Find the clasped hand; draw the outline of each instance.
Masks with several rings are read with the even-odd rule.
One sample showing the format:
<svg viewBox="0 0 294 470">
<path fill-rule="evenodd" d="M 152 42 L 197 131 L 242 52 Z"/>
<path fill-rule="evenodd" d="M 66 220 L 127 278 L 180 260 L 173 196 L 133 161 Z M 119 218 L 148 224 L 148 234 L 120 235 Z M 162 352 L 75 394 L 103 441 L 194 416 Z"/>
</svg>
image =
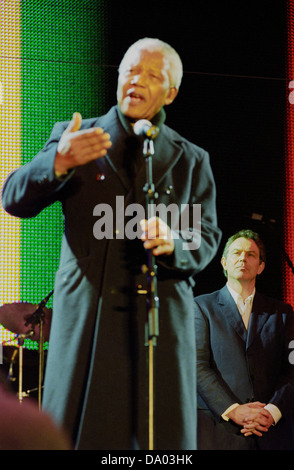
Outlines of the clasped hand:
<svg viewBox="0 0 294 470">
<path fill-rule="evenodd" d="M 264 432 L 267 432 L 269 428 L 273 423 L 273 418 L 269 411 L 264 408 L 265 404 L 260 402 L 254 402 L 246 404 L 239 405 L 228 414 L 228 417 L 238 425 L 242 426 L 241 433 L 246 437 L 254 434 L 260 437 L 262 436 Z"/>
</svg>

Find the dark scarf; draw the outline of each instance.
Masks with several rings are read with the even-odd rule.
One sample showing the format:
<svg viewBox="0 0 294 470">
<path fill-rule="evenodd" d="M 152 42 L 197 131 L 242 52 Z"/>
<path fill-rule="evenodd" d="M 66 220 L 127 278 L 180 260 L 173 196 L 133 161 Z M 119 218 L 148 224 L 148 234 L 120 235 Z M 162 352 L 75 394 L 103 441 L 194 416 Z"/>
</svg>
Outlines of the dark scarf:
<svg viewBox="0 0 294 470">
<path fill-rule="evenodd" d="M 143 145 L 144 137 L 136 136 L 133 131 L 132 120 L 126 116 L 122 112 L 117 105 L 117 111 L 120 122 L 123 128 L 126 132 L 126 136 L 125 145 L 126 143 L 125 151 L 123 155 L 123 167 L 131 182 L 133 183 L 135 178 L 142 169 L 144 161 L 142 157 L 143 151 Z M 163 108 L 152 118 L 152 124 L 160 128 L 164 123 L 166 118 L 166 114 Z"/>
</svg>

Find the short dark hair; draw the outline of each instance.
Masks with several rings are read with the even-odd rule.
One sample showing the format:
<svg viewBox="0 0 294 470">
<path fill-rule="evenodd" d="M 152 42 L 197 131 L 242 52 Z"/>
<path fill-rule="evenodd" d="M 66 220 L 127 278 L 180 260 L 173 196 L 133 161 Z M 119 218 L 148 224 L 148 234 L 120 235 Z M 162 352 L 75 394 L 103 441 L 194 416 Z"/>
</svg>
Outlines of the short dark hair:
<svg viewBox="0 0 294 470">
<path fill-rule="evenodd" d="M 265 264 L 266 260 L 266 250 L 263 242 L 260 237 L 258 233 L 250 229 L 242 229 L 230 237 L 227 241 L 223 251 L 222 257 L 226 259 L 228 254 L 229 248 L 232 243 L 239 238 L 244 238 L 253 240 L 259 248 L 259 251 L 260 265 L 263 261 Z M 224 269 L 224 273 L 227 278 L 227 273 Z"/>
</svg>

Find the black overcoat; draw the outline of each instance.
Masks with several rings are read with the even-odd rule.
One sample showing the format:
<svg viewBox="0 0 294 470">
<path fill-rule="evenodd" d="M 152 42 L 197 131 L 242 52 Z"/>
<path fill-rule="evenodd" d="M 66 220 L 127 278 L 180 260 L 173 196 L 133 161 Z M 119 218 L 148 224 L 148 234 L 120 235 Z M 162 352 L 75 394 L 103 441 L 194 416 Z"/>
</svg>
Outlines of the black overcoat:
<svg viewBox="0 0 294 470">
<path fill-rule="evenodd" d="M 131 132 L 120 119 L 117 107 L 113 107 L 105 116 L 82 121 L 82 128 L 101 127 L 111 135 L 112 147 L 106 156 L 74 170 L 64 180 L 56 179 L 53 166 L 58 142 L 69 122 L 57 123 L 44 149 L 30 162 L 9 176 L 3 190 L 3 205 L 8 212 L 19 217 L 33 217 L 45 207 L 57 200 L 61 201 L 64 215 L 64 231 L 59 268 L 55 279 L 53 313 L 46 373 L 43 406 L 61 424 L 69 430 L 78 449 L 148 449 L 148 381 L 145 339 L 146 295 L 138 293 L 147 289 L 146 277 L 141 268 L 146 262 L 146 254 L 139 239 L 122 238 L 120 212 L 116 210 L 117 196 L 122 197 L 126 207 L 136 202 L 145 207 L 145 194 L 143 190 L 146 178 L 144 164 L 133 183 L 128 171 L 130 165 L 127 159 L 133 148 Z M 215 201 L 215 187 L 207 152 L 184 139 L 163 124 L 155 143 L 155 154 L 153 158 L 153 175 L 158 197 L 157 203 L 184 205 L 191 208 L 196 204 L 201 204 L 201 243 L 198 249 L 183 249 L 184 238 L 175 239 L 175 252 L 172 257 L 158 257 L 159 334 L 155 351 L 155 423 L 154 427 L 155 449 L 194 449 L 196 445 L 196 394 L 195 339 L 193 324 L 193 276 L 207 265 L 216 253 L 221 234 L 217 227 Z M 101 223 L 103 208 L 107 211 L 109 207 L 113 208 L 113 227 L 105 226 L 106 234 L 101 240 L 95 223 Z M 199 237 L 199 225 L 194 239 Z M 138 157 L 141 147 L 136 150 Z"/>
</svg>

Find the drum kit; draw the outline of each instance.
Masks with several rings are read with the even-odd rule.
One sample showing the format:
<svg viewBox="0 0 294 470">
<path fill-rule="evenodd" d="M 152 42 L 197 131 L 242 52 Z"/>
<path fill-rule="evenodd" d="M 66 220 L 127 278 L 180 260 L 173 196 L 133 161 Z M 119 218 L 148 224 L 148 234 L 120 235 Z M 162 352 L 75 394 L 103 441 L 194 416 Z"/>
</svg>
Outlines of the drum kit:
<svg viewBox="0 0 294 470">
<path fill-rule="evenodd" d="M 24 392 L 23 387 L 23 383 L 25 340 L 30 339 L 38 342 L 38 386 L 34 389 L 38 391 L 38 398 L 39 410 L 41 407 L 44 370 L 44 343 L 49 341 L 50 330 L 52 314 L 52 309 L 47 308 L 46 304 L 53 293 L 52 291 L 37 305 L 26 302 L 18 302 L 10 304 L 5 304 L 0 307 L 0 324 L 6 329 L 15 334 L 13 340 L 17 340 L 17 347 L 15 347 L 11 356 L 8 360 L 9 364 L 8 380 L 14 381 L 13 372 L 13 366 L 18 355 L 18 399 L 21 404 L 24 397 L 27 397 L 34 390 L 28 390 Z"/>
</svg>

